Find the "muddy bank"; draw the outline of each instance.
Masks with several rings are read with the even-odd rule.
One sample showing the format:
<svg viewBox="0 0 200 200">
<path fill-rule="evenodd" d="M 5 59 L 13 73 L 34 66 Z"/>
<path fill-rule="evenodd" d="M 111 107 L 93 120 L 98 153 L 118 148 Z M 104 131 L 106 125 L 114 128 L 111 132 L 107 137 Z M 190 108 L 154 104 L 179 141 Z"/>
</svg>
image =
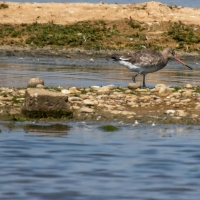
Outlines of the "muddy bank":
<svg viewBox="0 0 200 200">
<path fill-rule="evenodd" d="M 31 57 L 46 58 L 50 57 L 51 58 L 56 58 L 77 59 L 90 59 L 91 57 L 96 58 L 105 58 L 105 60 L 107 60 L 111 59 L 111 55 L 115 53 L 117 53 L 121 54 L 126 53 L 135 52 L 135 50 L 102 50 L 98 51 L 94 50 L 87 50 L 79 48 L 68 48 L 70 49 L 63 48 L 65 49 L 47 47 L 39 48 L 24 47 L 10 46 L 0 46 L 0 51 L 1 57 L 8 57 L 6 58 L 13 57 Z M 176 55 L 179 57 L 199 57 L 199 53 L 194 51 L 195 52 L 176 51 Z"/>
<path fill-rule="evenodd" d="M 63 121 L 61 120 L 74 121 L 109 121 L 128 122 L 132 123 L 136 120 L 142 123 L 160 123 L 183 124 L 200 124 L 200 87 L 194 87 L 188 84 L 184 87 L 167 87 L 161 83 L 151 89 L 147 88 L 130 88 L 130 84 L 128 87 L 122 87 L 111 85 L 101 87 L 97 86 L 93 86 L 86 88 L 78 88 L 74 87 L 68 88 L 45 88 L 40 85 L 40 94 L 33 89 L 25 90 L 27 89 L 5 88 L 1 88 L 0 93 L 0 116 L 1 120 L 29 121 L 32 120 L 56 120 Z M 49 92 L 55 96 L 65 96 L 69 111 L 71 112 L 70 116 L 63 114 L 61 117 L 60 112 L 58 116 L 54 115 L 54 117 L 45 115 L 40 107 L 36 113 L 38 99 L 39 97 L 41 101 L 43 90 L 45 94 Z M 28 115 L 22 113 L 22 107 L 29 105 L 29 111 Z M 34 116 L 31 112 L 31 106 L 34 106 Z M 46 100 L 48 103 L 48 99 L 45 96 Z M 30 97 L 32 98 L 30 103 Z"/>
</svg>

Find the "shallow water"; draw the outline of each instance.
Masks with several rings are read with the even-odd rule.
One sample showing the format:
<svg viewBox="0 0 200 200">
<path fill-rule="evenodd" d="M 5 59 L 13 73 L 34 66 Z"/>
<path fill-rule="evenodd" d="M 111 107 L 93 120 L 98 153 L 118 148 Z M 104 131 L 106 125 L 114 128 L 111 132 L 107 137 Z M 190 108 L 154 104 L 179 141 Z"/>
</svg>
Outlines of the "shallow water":
<svg viewBox="0 0 200 200">
<path fill-rule="evenodd" d="M 113 123 L 121 130 L 114 132 L 103 132 L 98 127 L 102 124 L 79 122 L 68 123 L 54 122 L 44 123 L 30 122 L 22 123 L 0 122 L 0 156 L 1 160 L 0 165 L 0 199 L 40 200 L 53 199 L 88 200 L 101 199 L 118 200 L 127 199 L 150 200 L 169 200 L 173 199 L 180 200 L 196 200 L 200 194 L 200 126 L 163 125 L 139 124 L 136 128 L 131 124 Z"/>
<path fill-rule="evenodd" d="M 106 57 L 88 58 L 88 57 L 77 59 L 70 59 L 59 57 L 60 58 L 34 57 L 0 57 L 0 87 L 26 87 L 29 80 L 33 77 L 39 77 L 43 78 L 47 87 L 69 87 L 73 86 L 80 87 L 86 87 L 94 85 L 101 86 L 111 84 L 122 86 L 127 86 L 128 83 L 132 82 L 132 74 L 129 70 L 115 62 L 105 56 Z M 193 85 L 198 85 L 200 76 L 200 57 L 189 57 L 181 59 L 194 68 L 194 70 L 190 70 L 184 66 L 174 61 L 170 61 L 165 68 L 155 73 L 149 74 L 146 77 L 146 82 L 148 87 L 154 87 L 156 84 L 161 83 L 171 86 L 185 85 L 185 84 L 189 83 Z M 142 81 L 142 76 L 138 76 L 136 80 L 138 81 Z"/>
</svg>

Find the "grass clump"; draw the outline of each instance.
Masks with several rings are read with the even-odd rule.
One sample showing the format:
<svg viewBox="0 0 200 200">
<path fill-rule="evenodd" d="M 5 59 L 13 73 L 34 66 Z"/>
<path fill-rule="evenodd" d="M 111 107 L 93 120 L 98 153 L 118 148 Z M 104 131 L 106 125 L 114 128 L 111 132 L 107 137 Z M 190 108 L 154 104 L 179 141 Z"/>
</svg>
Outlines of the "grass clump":
<svg viewBox="0 0 200 200">
<path fill-rule="evenodd" d="M 4 3 L 3 3 L 0 4 L 0 9 L 5 9 L 10 7 L 6 4 Z"/>
<path fill-rule="evenodd" d="M 41 24 L 36 22 L 32 24 L 24 24 L 18 25 L 4 24 L 0 25 L 1 32 L 0 33 L 0 37 L 9 41 L 13 43 L 22 43 L 26 45 L 38 47 L 50 46 L 71 47 L 82 47 L 86 49 L 92 49 L 99 50 L 102 46 L 102 41 L 104 37 L 108 34 L 112 35 L 112 33 L 106 26 L 105 22 L 99 21 L 91 22 L 93 21 L 86 21 L 82 22 L 78 22 L 74 24 L 70 25 L 63 25 L 55 24 L 51 22 L 45 24 Z"/>
<path fill-rule="evenodd" d="M 107 125 L 103 126 L 98 127 L 103 131 L 108 132 L 112 132 L 117 131 L 120 129 L 118 127 L 111 125 Z"/>
<path fill-rule="evenodd" d="M 187 26 L 181 23 L 176 23 L 176 22 L 174 23 L 170 26 L 168 30 L 167 35 L 173 37 L 171 38 L 178 42 L 183 42 L 187 44 L 193 44 L 198 43 L 200 42 L 200 38 L 199 34 L 194 31 L 194 28 L 193 28 L 189 26 Z"/>
</svg>

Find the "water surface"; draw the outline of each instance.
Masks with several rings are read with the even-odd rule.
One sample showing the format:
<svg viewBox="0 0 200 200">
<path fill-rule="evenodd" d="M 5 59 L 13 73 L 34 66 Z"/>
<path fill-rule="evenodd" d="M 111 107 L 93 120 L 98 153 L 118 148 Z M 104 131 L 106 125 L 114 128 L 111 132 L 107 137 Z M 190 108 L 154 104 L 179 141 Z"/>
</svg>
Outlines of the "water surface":
<svg viewBox="0 0 200 200">
<path fill-rule="evenodd" d="M 111 84 L 122 86 L 127 86 L 128 83 L 132 82 L 132 77 L 134 74 L 129 70 L 108 58 L 106 56 L 94 58 L 92 56 L 78 59 L 70 58 L 70 59 L 59 57 L 60 58 L 40 57 L 0 57 L 0 87 L 26 87 L 29 80 L 33 77 L 39 77 L 43 78 L 47 87 L 69 87 L 73 86 L 80 87 L 88 87 L 94 85 L 101 86 Z M 146 76 L 146 82 L 148 87 L 154 87 L 156 84 L 161 83 L 171 86 L 185 85 L 189 83 L 193 85 L 198 85 L 200 77 L 200 69 L 199 65 L 200 61 L 199 57 L 188 57 L 183 59 L 188 65 L 192 66 L 195 70 L 190 70 L 184 66 L 174 61 L 170 61 L 164 69 Z M 136 80 L 138 81 L 142 81 L 142 76 L 138 76 Z"/>
<path fill-rule="evenodd" d="M 140 124 L 136 128 L 130 124 L 122 124 L 117 122 L 113 123 L 120 128 L 120 131 L 114 132 L 103 132 L 98 128 L 101 124 L 80 122 L 75 123 L 59 122 L 44 123 L 30 122 L 20 123 L 0 122 L 0 156 L 1 160 L 0 165 L 0 199 L 41 200 L 59 199 L 82 200 L 106 199 L 113 200 L 133 199 L 142 200 L 169 200 L 173 199 L 180 200 L 197 200 L 200 194 L 200 126 L 163 125 Z M 54 128 L 56 123 L 59 129 Z"/>
</svg>

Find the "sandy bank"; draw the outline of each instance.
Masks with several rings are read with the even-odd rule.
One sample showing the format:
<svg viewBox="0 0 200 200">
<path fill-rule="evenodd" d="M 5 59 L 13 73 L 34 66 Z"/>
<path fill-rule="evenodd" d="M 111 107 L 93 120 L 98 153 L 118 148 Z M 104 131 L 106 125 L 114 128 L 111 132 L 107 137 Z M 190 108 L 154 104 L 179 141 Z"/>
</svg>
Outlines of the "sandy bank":
<svg viewBox="0 0 200 200">
<path fill-rule="evenodd" d="M 78 21 L 91 20 L 99 20 L 118 21 L 127 18 L 131 17 L 135 20 L 143 22 L 152 22 L 156 21 L 160 22 L 167 21 L 181 21 L 184 23 L 199 24 L 200 16 L 200 8 L 190 8 L 178 6 L 170 6 L 157 2 L 152 1 L 144 3 L 136 4 L 127 4 L 123 5 L 117 4 L 102 4 L 80 3 L 23 3 L 5 2 L 9 7 L 6 9 L 1 9 L 0 15 L 1 23 L 21 24 L 22 23 L 32 23 L 37 21 L 39 23 L 47 23 L 52 21 L 57 24 L 68 24 L 73 23 Z"/>
</svg>

